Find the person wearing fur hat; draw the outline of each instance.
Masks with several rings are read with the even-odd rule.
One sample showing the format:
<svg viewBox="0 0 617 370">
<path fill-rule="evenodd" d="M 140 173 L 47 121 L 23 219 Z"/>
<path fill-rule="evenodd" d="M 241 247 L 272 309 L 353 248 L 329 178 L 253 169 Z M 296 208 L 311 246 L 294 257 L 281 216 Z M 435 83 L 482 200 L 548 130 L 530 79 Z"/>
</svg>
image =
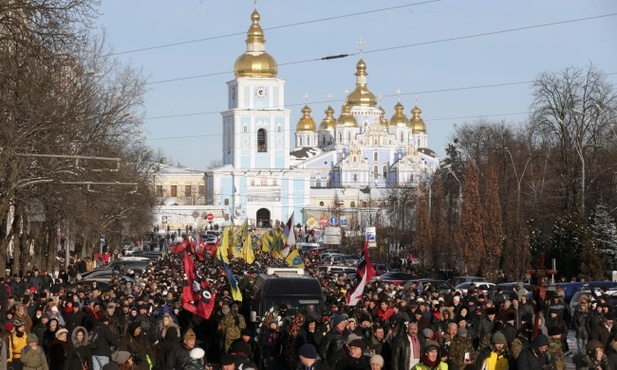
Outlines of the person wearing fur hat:
<svg viewBox="0 0 617 370">
<path fill-rule="evenodd" d="M 596 340 L 592 340 L 587 343 L 586 348 L 586 355 L 578 357 L 575 361 L 576 369 L 579 370 L 607 370 L 611 368 L 608 358 L 605 353 L 604 346 L 600 341 Z"/>
<path fill-rule="evenodd" d="M 142 329 L 139 322 L 133 321 L 135 322 L 130 323 L 124 337 L 120 343 L 119 349 L 122 351 L 126 351 L 132 354 L 133 360 L 133 369 L 140 370 L 150 370 L 150 365 L 154 359 L 153 352 L 150 344 L 146 337 L 142 333 Z"/>
<path fill-rule="evenodd" d="M 190 351 L 196 346 L 196 336 L 193 330 L 189 328 L 183 336 L 181 342 L 174 345 L 167 356 L 167 360 L 165 369 L 174 370 L 181 370 L 184 363 L 189 356 Z"/>
<path fill-rule="evenodd" d="M 49 370 L 47 362 L 47 359 L 43 350 L 38 344 L 39 341 L 35 334 L 28 335 L 27 346 L 22 349 L 20 359 L 23 365 L 23 370 Z"/>
<path fill-rule="evenodd" d="M 368 356 L 364 356 L 364 352 L 366 348 L 366 345 L 363 340 L 358 338 L 351 341 L 347 344 L 347 355 L 341 358 L 336 362 L 335 367 L 336 370 L 370 370 L 370 364 Z"/>
<path fill-rule="evenodd" d="M 488 347 L 481 350 L 478 354 L 476 361 L 476 368 L 490 370 L 507 370 L 509 359 L 507 343 L 505 337 L 501 332 L 497 331 L 491 336 L 491 345 Z"/>
<path fill-rule="evenodd" d="M 420 361 L 410 369 L 413 370 L 432 370 L 449 369 L 446 363 L 442 362 L 439 356 L 440 352 L 440 347 L 438 343 L 433 341 L 428 340 L 424 345 L 422 351 L 422 355 Z"/>
<path fill-rule="evenodd" d="M 48 353 L 49 359 L 49 366 L 50 370 L 63 370 L 68 350 L 68 329 L 62 328 L 56 331 L 54 341 L 50 345 Z"/>
<path fill-rule="evenodd" d="M 93 369 L 92 355 L 90 349 L 90 344 L 88 340 L 88 333 L 85 327 L 81 326 L 77 326 L 71 334 L 71 340 L 69 343 L 65 363 L 65 370 L 78 370 Z"/>
</svg>

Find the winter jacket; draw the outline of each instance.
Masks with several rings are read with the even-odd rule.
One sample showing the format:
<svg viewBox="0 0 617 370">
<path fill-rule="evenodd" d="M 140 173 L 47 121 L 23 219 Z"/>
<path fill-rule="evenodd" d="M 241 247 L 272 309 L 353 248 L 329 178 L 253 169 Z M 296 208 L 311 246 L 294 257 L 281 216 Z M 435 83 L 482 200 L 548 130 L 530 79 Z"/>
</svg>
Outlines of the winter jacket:
<svg viewBox="0 0 617 370">
<path fill-rule="evenodd" d="M 591 324 L 589 313 L 578 310 L 574 313 L 573 324 L 575 330 L 575 334 L 577 339 L 588 340 L 591 338 L 591 333 L 592 331 L 590 326 Z"/>
<path fill-rule="evenodd" d="M 112 352 L 110 347 L 119 348 L 120 344 L 111 331 L 107 325 L 103 323 L 99 323 L 95 330 L 99 331 L 98 332 L 98 338 L 97 345 L 91 348 L 92 355 L 98 356 L 102 356 L 111 357 Z"/>
<path fill-rule="evenodd" d="M 121 342 L 119 349 L 122 351 L 127 351 L 133 355 L 133 370 L 150 370 L 148 359 L 148 357 L 153 364 L 156 360 L 153 355 L 153 352 L 147 339 L 141 333 L 136 336 L 128 330 Z"/>
<path fill-rule="evenodd" d="M 330 367 L 334 366 L 337 360 L 344 357 L 346 352 L 345 349 L 345 342 L 342 335 L 333 330 L 332 330 L 322 339 L 320 348 L 319 355 Z"/>
<path fill-rule="evenodd" d="M 173 370 L 181 370 L 187 358 L 189 358 L 189 354 L 190 350 L 188 350 L 184 345 L 182 341 L 173 346 L 167 357 L 167 365 L 164 369 Z"/>
<path fill-rule="evenodd" d="M 531 348 L 527 348 L 521 352 L 517 360 L 517 368 L 521 370 L 543 370 L 544 365 L 551 363 L 551 358 L 547 351 L 544 356 L 538 356 Z"/>
<path fill-rule="evenodd" d="M 71 341 L 68 347 L 65 363 L 65 370 L 82 370 L 85 363 L 88 367 L 88 369 L 93 369 L 92 358 L 92 354 L 90 350 L 90 344 L 88 340 L 88 333 L 84 326 L 78 326 L 73 331 L 71 335 Z M 77 338 L 79 331 L 84 333 L 83 339 L 81 341 Z"/>
<path fill-rule="evenodd" d="M 19 359 L 21 356 L 22 349 L 27 346 L 27 335 L 25 332 L 22 337 L 18 337 L 17 335 L 17 331 L 13 331 L 12 335 L 11 336 L 11 346 L 12 358 L 15 359 Z"/>
<path fill-rule="evenodd" d="M 40 346 L 35 350 L 28 346 L 27 346 L 22 350 L 21 357 L 21 361 L 23 365 L 23 370 L 49 370 L 48 366 L 47 359 L 43 350 Z"/>
<path fill-rule="evenodd" d="M 63 370 L 65 363 L 69 345 L 68 341 L 62 341 L 56 338 L 51 344 L 48 352 L 47 350 L 49 361 L 49 370 Z"/>
<path fill-rule="evenodd" d="M 398 336 L 394 341 L 392 345 L 392 353 L 391 370 L 408 370 L 411 356 L 411 347 L 410 343 L 409 334 L 404 333 Z M 421 336 L 418 336 L 419 343 L 420 347 L 420 357 L 422 354 L 422 349 L 424 346 L 425 339 Z"/>
</svg>

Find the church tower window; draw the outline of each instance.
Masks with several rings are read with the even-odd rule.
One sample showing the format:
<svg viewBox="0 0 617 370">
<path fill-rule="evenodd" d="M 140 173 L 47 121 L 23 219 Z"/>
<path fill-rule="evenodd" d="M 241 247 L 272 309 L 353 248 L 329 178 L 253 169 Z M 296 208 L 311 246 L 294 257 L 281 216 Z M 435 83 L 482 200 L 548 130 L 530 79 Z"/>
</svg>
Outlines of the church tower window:
<svg viewBox="0 0 617 370">
<path fill-rule="evenodd" d="M 257 142 L 258 152 L 267 152 L 267 143 L 266 130 L 262 128 L 258 130 L 257 135 Z"/>
<path fill-rule="evenodd" d="M 351 203 L 350 201 L 350 206 L 351 208 L 355 208 L 355 203 L 353 200 Z"/>
<path fill-rule="evenodd" d="M 247 133 L 248 131 L 248 129 L 246 125 L 244 125 L 243 128 L 243 133 Z"/>
<path fill-rule="evenodd" d="M 374 174 L 374 179 L 378 179 L 379 177 L 379 170 L 378 165 L 375 165 L 373 170 Z"/>
<path fill-rule="evenodd" d="M 386 178 L 387 178 L 387 167 L 384 163 L 383 168 L 383 177 Z"/>
<path fill-rule="evenodd" d="M 301 136 L 299 139 L 299 146 L 302 147 L 303 145 L 303 139 Z"/>
<path fill-rule="evenodd" d="M 376 161 L 378 161 L 378 152 L 374 152 L 374 156 L 373 160 Z"/>
<path fill-rule="evenodd" d="M 358 181 L 358 177 L 357 174 L 354 174 L 353 177 L 353 181 L 356 182 Z"/>
</svg>

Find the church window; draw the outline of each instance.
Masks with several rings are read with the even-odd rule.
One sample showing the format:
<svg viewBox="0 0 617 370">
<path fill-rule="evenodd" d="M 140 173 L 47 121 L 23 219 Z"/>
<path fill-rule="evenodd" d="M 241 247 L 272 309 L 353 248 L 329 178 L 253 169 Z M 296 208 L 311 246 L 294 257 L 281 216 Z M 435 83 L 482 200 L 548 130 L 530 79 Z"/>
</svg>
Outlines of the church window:
<svg viewBox="0 0 617 370">
<path fill-rule="evenodd" d="M 376 138 L 374 138 L 374 142 L 373 143 L 374 145 L 378 145 L 378 139 Z"/>
<path fill-rule="evenodd" d="M 267 186 L 267 179 L 266 177 L 262 177 L 261 180 L 261 186 Z"/>
<path fill-rule="evenodd" d="M 272 185 L 274 186 L 278 186 L 278 182 L 276 178 L 272 180 Z"/>
<path fill-rule="evenodd" d="M 225 206 L 229 205 L 229 199 L 227 198 L 225 199 L 224 200 L 224 205 L 227 205 Z"/>
<path fill-rule="evenodd" d="M 420 139 L 418 137 L 417 143 L 417 147 L 421 147 L 420 143 Z"/>
<path fill-rule="evenodd" d="M 339 142 L 342 142 L 342 133 L 339 133 Z"/>
<path fill-rule="evenodd" d="M 373 159 L 374 161 L 378 161 L 378 153 L 376 150 L 374 153 L 374 157 Z"/>
<path fill-rule="evenodd" d="M 244 125 L 243 128 L 243 133 L 247 133 L 248 131 L 248 129 L 246 125 Z"/>
<path fill-rule="evenodd" d="M 322 187 L 321 186 L 321 177 L 317 177 L 315 181 L 315 186 L 318 188 Z"/>
<path fill-rule="evenodd" d="M 325 146 L 326 144 L 326 139 L 325 135 L 323 136 L 322 137 L 322 146 Z"/>
<path fill-rule="evenodd" d="M 357 161 L 357 157 L 355 156 L 353 156 L 353 162 L 355 163 Z"/>
<path fill-rule="evenodd" d="M 354 174 L 353 177 L 353 181 L 356 182 L 358 181 L 358 177 L 357 174 Z"/>
<path fill-rule="evenodd" d="M 403 142 L 404 140 L 404 135 L 401 131 L 400 137 L 400 141 Z"/>
<path fill-rule="evenodd" d="M 351 133 L 349 132 L 348 134 L 347 141 L 350 142 L 351 142 Z"/>
<path fill-rule="evenodd" d="M 365 201 L 362 202 L 362 207 L 364 208 L 368 207 L 368 203 Z"/>
<path fill-rule="evenodd" d="M 353 200 L 351 203 L 350 201 L 350 206 L 351 208 L 355 208 L 355 203 Z"/>
<path fill-rule="evenodd" d="M 385 163 L 383 166 L 383 177 L 386 178 L 387 178 L 387 166 Z"/>
<path fill-rule="evenodd" d="M 257 142 L 258 152 L 267 152 L 267 145 L 266 130 L 262 128 L 258 130 L 257 135 Z"/>
<path fill-rule="evenodd" d="M 280 133 L 281 133 L 282 128 L 281 128 L 280 124 L 277 128 L 277 132 Z"/>
<path fill-rule="evenodd" d="M 302 147 L 303 145 L 303 139 L 301 136 L 299 139 L 299 146 Z"/>
<path fill-rule="evenodd" d="M 378 179 L 379 177 L 379 170 L 378 165 L 375 165 L 373 170 L 374 174 L 374 179 Z"/>
<path fill-rule="evenodd" d="M 170 194 L 171 197 L 177 197 L 177 185 L 171 185 L 171 189 Z"/>
<path fill-rule="evenodd" d="M 319 206 L 324 206 L 324 202 L 322 200 L 320 203 L 319 201 Z"/>
</svg>

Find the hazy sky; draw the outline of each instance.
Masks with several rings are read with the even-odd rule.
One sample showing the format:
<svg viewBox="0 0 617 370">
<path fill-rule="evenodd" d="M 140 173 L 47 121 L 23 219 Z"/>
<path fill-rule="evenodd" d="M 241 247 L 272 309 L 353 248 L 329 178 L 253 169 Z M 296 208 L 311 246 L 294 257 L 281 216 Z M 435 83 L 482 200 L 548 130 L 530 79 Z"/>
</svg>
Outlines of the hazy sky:
<svg viewBox="0 0 617 370">
<path fill-rule="evenodd" d="M 608 80 L 617 86 L 617 2 L 613 0 L 546 0 L 542 1 L 448 0 L 409 1 L 397 0 L 309 1 L 270 0 L 256 2 L 266 40 L 266 49 L 279 63 L 279 78 L 286 80 L 286 106 L 292 110 L 291 129 L 295 130 L 307 94 L 313 117 L 318 125 L 323 118 L 330 94 L 335 117 L 339 116 L 346 89 L 353 90 L 355 83 L 355 66 L 359 58 L 359 38 L 365 39 L 364 54 L 368 74 L 368 88 L 376 95 L 383 95 L 382 104 L 388 119 L 393 115 L 398 91 L 408 119 L 417 97 L 429 135 L 429 146 L 442 156 L 455 126 L 482 118 L 514 124 L 526 120 L 533 93 L 530 82 L 542 71 L 560 71 L 571 66 L 587 67 L 591 62 L 608 75 Z M 221 111 L 227 108 L 227 81 L 232 80 L 234 62 L 246 49 L 245 39 L 254 5 L 251 0 L 103 0 L 98 23 L 119 58 L 143 70 L 149 81 L 146 98 L 145 131 L 148 145 L 162 151 L 172 163 L 204 171 L 212 161 L 221 159 L 222 141 Z M 345 58 L 322 61 L 323 56 L 350 54 Z"/>
</svg>

